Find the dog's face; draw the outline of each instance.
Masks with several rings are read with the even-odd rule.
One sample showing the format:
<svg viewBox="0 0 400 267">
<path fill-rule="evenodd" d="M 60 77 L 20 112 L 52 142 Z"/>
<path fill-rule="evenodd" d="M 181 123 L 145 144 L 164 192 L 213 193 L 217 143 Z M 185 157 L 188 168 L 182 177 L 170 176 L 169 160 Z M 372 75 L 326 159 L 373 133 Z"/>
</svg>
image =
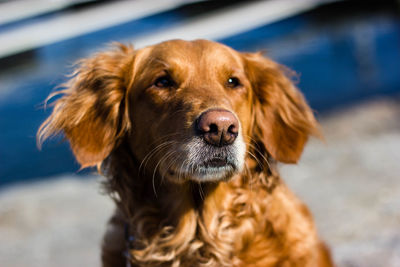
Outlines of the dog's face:
<svg viewBox="0 0 400 267">
<path fill-rule="evenodd" d="M 130 148 L 143 170 L 175 182 L 194 180 L 200 182 L 227 179 L 243 170 L 247 158 L 252 154 L 257 163 L 269 156 L 283 162 L 294 162 L 298 160 L 308 135 L 317 133 L 316 123 L 312 113 L 301 95 L 282 71 L 282 67 L 258 54 L 244 54 L 217 43 L 203 40 L 191 41 L 174 40 L 137 50 L 123 47 L 119 50 L 103 53 L 84 61 L 55 107 L 52 115 L 43 125 L 40 131 L 42 138 L 61 130 L 65 133 L 78 160 L 84 166 L 99 164 L 120 144 L 121 139 L 127 140 Z M 256 146 L 260 147 L 256 154 L 254 150 Z"/>
<path fill-rule="evenodd" d="M 243 168 L 251 121 L 251 86 L 245 72 L 243 61 L 240 54 L 227 47 L 207 41 L 186 42 L 182 41 L 171 41 L 146 48 L 138 52 L 135 59 L 134 80 L 129 91 L 128 109 L 133 131 L 130 138 L 132 150 L 137 158 L 142 161 L 146 168 L 157 169 L 162 176 L 174 180 L 182 180 L 191 179 L 199 181 L 219 180 L 231 177 L 235 172 L 240 172 Z"/>
</svg>

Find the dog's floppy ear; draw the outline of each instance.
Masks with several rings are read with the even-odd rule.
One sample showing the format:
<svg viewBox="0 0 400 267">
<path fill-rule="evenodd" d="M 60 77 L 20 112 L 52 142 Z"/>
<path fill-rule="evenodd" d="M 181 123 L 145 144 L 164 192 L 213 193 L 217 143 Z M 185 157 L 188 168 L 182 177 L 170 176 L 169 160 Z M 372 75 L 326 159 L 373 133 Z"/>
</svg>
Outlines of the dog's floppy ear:
<svg viewBox="0 0 400 267">
<path fill-rule="evenodd" d="M 301 94 L 289 78 L 290 71 L 284 67 L 264 57 L 259 53 L 249 54 L 244 54 L 246 71 L 254 93 L 253 114 L 254 118 L 253 131 L 253 139 L 262 144 L 272 157 L 279 161 L 287 163 L 296 163 L 299 159 L 309 135 L 320 136 L 318 125 L 312 111 Z"/>
<path fill-rule="evenodd" d="M 117 141 L 129 127 L 129 122 L 126 118 L 125 103 L 125 96 L 132 73 L 131 69 L 134 58 L 134 51 L 132 47 L 119 45 L 110 51 L 99 53 L 92 57 L 80 61 L 77 68 L 72 77 L 65 85 L 64 89 L 49 96 L 62 95 L 59 99 L 55 101 L 52 113 L 40 127 L 38 133 L 38 141 L 39 145 L 47 138 L 62 132 L 69 141 L 73 152 L 78 162 L 84 167 L 94 166 L 102 162 L 109 154 L 115 146 Z"/>
</svg>

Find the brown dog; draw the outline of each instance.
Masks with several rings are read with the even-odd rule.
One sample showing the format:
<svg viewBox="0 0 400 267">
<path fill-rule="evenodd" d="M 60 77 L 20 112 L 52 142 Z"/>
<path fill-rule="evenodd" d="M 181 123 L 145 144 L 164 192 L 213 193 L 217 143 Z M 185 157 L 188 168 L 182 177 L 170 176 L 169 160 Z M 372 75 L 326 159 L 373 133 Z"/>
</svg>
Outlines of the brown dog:
<svg viewBox="0 0 400 267">
<path fill-rule="evenodd" d="M 287 76 L 288 70 L 259 54 L 243 54 L 217 43 L 204 40 L 188 41 L 172 40 L 138 50 L 121 45 L 111 51 L 100 53 L 91 58 L 82 60 L 74 76 L 61 92 L 62 96 L 56 103 L 52 114 L 41 126 L 38 136 L 41 141 L 62 131 L 70 142 L 74 154 L 82 167 L 96 166 L 108 177 L 106 185 L 118 208 L 110 221 L 103 245 L 103 266 L 124 266 L 127 259 L 123 256 L 124 250 L 131 265 L 140 266 L 332 266 L 328 251 L 318 238 L 308 209 L 290 192 L 277 173 L 276 162 L 293 163 L 298 161 L 309 135 L 319 135 L 317 123 L 308 105 Z M 129 230 L 124 237 L 124 228 Z"/>
</svg>

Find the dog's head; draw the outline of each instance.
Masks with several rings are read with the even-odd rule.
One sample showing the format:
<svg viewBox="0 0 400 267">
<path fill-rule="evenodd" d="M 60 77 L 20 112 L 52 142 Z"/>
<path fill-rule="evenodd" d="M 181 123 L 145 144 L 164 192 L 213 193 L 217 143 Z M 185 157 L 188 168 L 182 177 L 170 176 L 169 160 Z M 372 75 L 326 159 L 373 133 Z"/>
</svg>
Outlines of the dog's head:
<svg viewBox="0 0 400 267">
<path fill-rule="evenodd" d="M 74 77 L 68 82 L 61 98 L 57 100 L 52 114 L 43 124 L 39 131 L 39 139 L 44 139 L 55 133 L 62 131 L 69 140 L 73 151 L 79 163 L 84 167 L 101 164 L 117 146 L 127 145 L 143 169 L 176 182 L 190 180 L 201 181 L 215 181 L 229 178 L 243 170 L 247 158 L 253 155 L 256 161 L 264 161 L 259 156 L 273 158 L 278 161 L 292 163 L 298 160 L 309 135 L 318 133 L 315 117 L 300 93 L 287 76 L 283 67 L 259 54 L 244 54 L 218 43 L 202 40 L 190 41 L 172 40 L 138 50 L 123 46 L 81 61 Z M 261 146 L 257 153 L 253 153 L 257 146 Z"/>
</svg>

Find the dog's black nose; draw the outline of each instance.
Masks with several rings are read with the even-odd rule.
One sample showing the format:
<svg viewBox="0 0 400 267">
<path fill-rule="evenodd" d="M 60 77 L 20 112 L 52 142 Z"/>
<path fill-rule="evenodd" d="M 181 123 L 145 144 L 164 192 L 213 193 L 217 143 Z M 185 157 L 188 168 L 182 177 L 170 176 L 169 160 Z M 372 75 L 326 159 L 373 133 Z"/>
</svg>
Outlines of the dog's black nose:
<svg viewBox="0 0 400 267">
<path fill-rule="evenodd" d="M 237 119 L 233 113 L 227 110 L 223 109 L 211 109 L 202 113 L 199 117 L 196 122 L 196 127 L 199 133 L 203 137 L 206 142 L 212 145 L 220 147 L 232 144 L 235 140 L 238 134 L 239 128 L 239 123 Z"/>
</svg>

